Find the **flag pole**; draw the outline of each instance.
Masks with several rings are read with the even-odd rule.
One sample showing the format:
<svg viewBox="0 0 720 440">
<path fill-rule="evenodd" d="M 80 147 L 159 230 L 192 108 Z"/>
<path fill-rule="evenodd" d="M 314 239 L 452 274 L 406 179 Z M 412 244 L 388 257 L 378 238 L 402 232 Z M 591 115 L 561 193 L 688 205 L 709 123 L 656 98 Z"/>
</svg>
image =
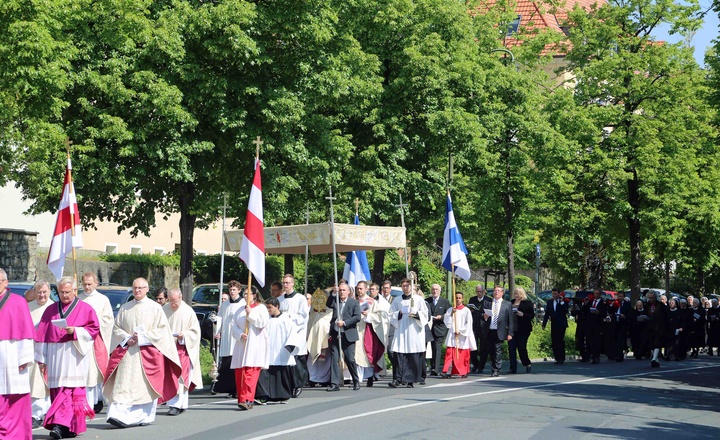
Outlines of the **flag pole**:
<svg viewBox="0 0 720 440">
<path fill-rule="evenodd" d="M 456 289 L 456 285 L 454 273 L 454 264 L 451 265 L 452 271 L 451 277 L 452 279 L 452 287 L 453 303 L 454 307 L 453 312 L 453 319 L 455 343 L 455 358 L 457 359 L 459 355 L 458 350 L 459 341 L 459 337 L 457 331 L 457 316 L 456 312 L 457 308 Z"/>
<path fill-rule="evenodd" d="M 76 250 L 74 245 L 75 231 L 75 215 L 74 208 L 71 202 L 69 207 L 71 220 L 71 233 L 73 245 L 71 246 L 73 263 L 73 272 L 75 284 L 77 289 L 77 283 L 78 279 L 77 274 L 77 261 Z M 69 165 L 71 158 L 70 150 L 72 142 L 66 137 L 66 143 L 67 159 Z M 69 191 L 74 191 L 74 185 L 72 179 L 72 170 L 69 166 L 67 172 L 68 172 L 70 184 Z"/>
<path fill-rule="evenodd" d="M 245 296 L 246 304 L 245 309 L 246 313 L 245 332 L 246 338 L 249 334 L 249 312 L 250 304 L 249 300 L 251 292 L 252 272 L 248 266 L 248 279 Z M 259 151 L 260 147 L 263 143 L 260 136 L 257 136 L 255 141 L 253 141 L 256 147 L 256 155 L 254 163 L 254 168 L 260 166 L 259 161 Z M 247 351 L 247 339 L 246 341 L 245 347 Z M 246 221 L 247 224 L 247 218 Z"/>
<path fill-rule="evenodd" d="M 335 288 L 335 304 L 337 319 L 343 319 L 340 315 L 340 308 L 339 291 L 338 280 L 337 257 L 334 221 L 334 213 L 333 200 L 336 200 L 332 193 L 332 187 L 330 184 L 329 189 L 329 196 L 325 198 L 329 200 L 330 210 L 331 241 L 332 245 Z M 342 347 L 342 334 L 343 328 L 338 327 L 338 344 L 340 357 L 340 361 L 344 363 L 344 359 Z"/>
</svg>

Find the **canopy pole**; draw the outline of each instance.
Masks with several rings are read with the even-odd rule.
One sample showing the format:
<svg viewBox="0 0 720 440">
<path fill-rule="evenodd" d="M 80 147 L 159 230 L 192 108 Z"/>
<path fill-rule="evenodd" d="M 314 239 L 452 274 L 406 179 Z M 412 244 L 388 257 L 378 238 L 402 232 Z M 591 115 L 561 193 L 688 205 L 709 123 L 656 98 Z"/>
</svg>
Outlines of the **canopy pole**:
<svg viewBox="0 0 720 440">
<path fill-rule="evenodd" d="M 304 283 L 304 294 L 308 294 L 308 276 L 309 268 L 308 270 L 309 251 L 309 247 L 306 243 L 305 250 L 305 260 Z M 306 208 L 306 225 L 310 224 L 309 223 L 309 214 L 310 216 L 309 207 L 309 203 L 307 203 Z"/>
<path fill-rule="evenodd" d="M 407 204 L 403 204 L 401 195 L 399 195 L 399 204 L 395 205 L 394 206 L 399 208 L 401 216 L 401 226 L 405 229 L 404 212 L 404 208 L 408 206 Z M 404 249 L 405 266 L 406 272 L 406 278 L 410 278 L 409 267 L 409 261 L 407 249 L 407 231 L 406 233 L 406 237 Z"/>
<path fill-rule="evenodd" d="M 340 308 L 337 261 L 336 241 L 335 240 L 334 213 L 333 200 L 336 200 L 332 193 L 332 187 L 330 184 L 329 189 L 329 196 L 325 198 L 329 201 L 330 213 L 331 240 L 333 255 L 335 296 L 336 320 L 341 319 Z M 342 345 L 342 334 L 343 328 L 338 327 L 338 343 L 340 356 L 340 360 L 344 363 Z"/>
</svg>

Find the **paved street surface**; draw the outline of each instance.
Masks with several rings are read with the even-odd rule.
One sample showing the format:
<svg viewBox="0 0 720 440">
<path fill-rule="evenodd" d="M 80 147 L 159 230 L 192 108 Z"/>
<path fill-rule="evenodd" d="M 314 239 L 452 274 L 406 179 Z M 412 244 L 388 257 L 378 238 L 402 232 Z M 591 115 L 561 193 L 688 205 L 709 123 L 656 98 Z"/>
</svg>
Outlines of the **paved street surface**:
<svg viewBox="0 0 720 440">
<path fill-rule="evenodd" d="M 330 394 L 323 388 L 306 388 L 302 395 L 286 404 L 269 404 L 244 412 L 238 411 L 234 400 L 205 392 L 193 393 L 189 410 L 177 417 L 166 416 L 167 406 L 159 406 L 156 422 L 148 426 L 119 430 L 105 423 L 105 411 L 94 420 L 88 422 L 88 430 L 80 439 L 129 439 L 134 440 L 182 439 L 213 440 L 236 439 L 340 439 L 344 440 L 361 439 L 446 439 L 451 440 L 490 438 L 503 440 L 518 439 L 579 439 L 602 438 L 643 439 L 720 439 L 720 358 L 703 356 L 698 360 L 663 362 L 661 369 L 651 369 L 648 362 L 629 359 L 622 363 L 603 361 L 596 366 L 570 361 L 561 367 L 549 362 L 534 363 L 532 374 L 503 375 L 498 378 L 476 375 L 463 380 L 429 378 L 427 385 L 409 389 L 390 390 L 385 380 L 355 392 L 347 387 Z M 46 430 L 36 429 L 34 439 L 49 438 Z"/>
</svg>

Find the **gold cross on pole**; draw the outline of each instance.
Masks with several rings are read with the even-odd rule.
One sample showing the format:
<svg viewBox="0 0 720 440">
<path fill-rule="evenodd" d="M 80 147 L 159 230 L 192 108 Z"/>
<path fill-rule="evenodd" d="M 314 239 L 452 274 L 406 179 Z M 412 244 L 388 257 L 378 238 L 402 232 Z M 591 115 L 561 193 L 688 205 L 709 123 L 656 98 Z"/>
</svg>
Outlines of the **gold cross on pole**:
<svg viewBox="0 0 720 440">
<path fill-rule="evenodd" d="M 256 147 L 256 157 L 259 157 L 259 150 L 261 145 L 263 145 L 263 141 L 262 141 L 260 136 L 258 136 L 257 135 L 256 140 L 253 141 L 253 145 L 254 143 Z"/>
</svg>

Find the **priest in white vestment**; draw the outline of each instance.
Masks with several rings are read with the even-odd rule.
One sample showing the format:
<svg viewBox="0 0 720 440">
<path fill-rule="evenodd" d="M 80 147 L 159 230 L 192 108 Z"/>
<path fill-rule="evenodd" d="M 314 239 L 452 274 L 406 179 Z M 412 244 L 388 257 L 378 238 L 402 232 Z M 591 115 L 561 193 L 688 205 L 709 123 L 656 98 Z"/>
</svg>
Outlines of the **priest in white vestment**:
<svg viewBox="0 0 720 440">
<path fill-rule="evenodd" d="M 236 385 L 238 396 L 238 409 L 243 410 L 252 409 L 254 402 L 257 385 L 261 370 L 269 368 L 268 336 L 265 330 L 270 319 L 267 308 L 262 303 L 261 296 L 256 288 L 252 287 L 248 298 L 250 305 L 242 307 L 235 315 L 232 330 L 232 334 L 236 341 L 232 358 L 231 367 L 235 371 Z"/>
<path fill-rule="evenodd" d="M 94 309 L 100 324 L 100 335 L 95 340 L 93 349 L 90 353 L 90 369 L 86 389 L 88 400 L 94 411 L 98 413 L 103 409 L 104 405 L 102 393 L 102 387 L 110 353 L 110 345 L 114 324 L 114 316 L 112 306 L 108 298 L 96 290 L 98 283 L 95 273 L 87 272 L 82 275 L 82 286 L 83 290 L 78 297 Z"/>
<path fill-rule="evenodd" d="M 292 369 L 293 377 L 293 393 L 292 397 L 298 397 L 302 392 L 302 388 L 307 382 L 309 378 L 307 363 L 307 329 L 309 317 L 309 307 L 307 299 L 304 294 L 297 293 L 294 288 L 295 282 L 294 276 L 290 274 L 286 274 L 283 278 L 283 288 L 284 294 L 278 298 L 280 305 L 280 310 L 284 315 L 288 316 L 293 323 L 295 336 L 298 340 L 297 347 L 297 353 L 295 356 L 295 364 Z"/>
<path fill-rule="evenodd" d="M 464 297 L 462 293 L 455 293 L 456 299 L 454 308 L 447 310 L 444 316 L 444 322 L 448 329 L 448 331 L 445 342 L 446 350 L 443 371 L 444 377 L 449 377 L 454 374 L 459 375 L 464 378 L 470 373 L 470 353 L 477 350 L 476 339 L 473 332 L 473 320 L 471 312 L 463 303 Z"/>
<path fill-rule="evenodd" d="M 295 364 L 295 355 L 297 351 L 297 339 L 295 335 L 295 327 L 289 316 L 279 310 L 279 302 L 277 298 L 271 298 L 264 302 L 270 317 L 265 330 L 268 336 L 269 367 L 261 371 L 255 395 L 255 403 L 262 404 L 268 402 L 275 402 L 286 403 L 293 395 L 293 385 L 292 368 Z"/>
<path fill-rule="evenodd" d="M 426 342 L 425 327 L 428 321 L 428 313 L 427 304 L 423 297 L 416 294 L 411 293 L 411 282 L 407 278 L 402 280 L 401 285 L 404 294 L 395 298 L 393 302 L 389 313 L 390 323 L 395 329 L 391 350 L 395 354 L 393 365 L 393 380 L 388 386 L 396 388 L 404 384 L 409 388 L 413 387 L 415 382 L 421 382 L 425 367 Z"/>
<path fill-rule="evenodd" d="M 50 431 L 50 437 L 57 439 L 74 437 L 86 431 L 86 418 L 94 418 L 95 414 L 88 402 L 85 390 L 89 371 L 91 367 L 89 353 L 93 350 L 94 340 L 99 336 L 99 323 L 93 308 L 77 298 L 77 285 L 72 277 L 63 277 L 58 281 L 59 301 L 46 309 L 40 321 L 36 334 L 35 359 L 40 369 L 45 370 L 52 403 L 45 417 L 44 427 Z"/>
<path fill-rule="evenodd" d="M 385 371 L 385 346 L 384 342 L 388 324 L 387 313 L 382 310 L 377 300 L 367 295 L 368 288 L 366 281 L 360 281 L 356 287 L 356 299 L 358 300 L 362 316 L 360 321 L 357 325 L 359 339 L 355 346 L 355 360 L 360 381 L 367 379 L 367 386 L 372 387 L 375 380 L 375 375 Z"/>
<path fill-rule="evenodd" d="M 35 362 L 28 365 L 30 378 L 32 405 L 32 419 L 33 429 L 40 427 L 45 416 L 50 406 L 50 392 L 42 373 Z M 45 310 L 49 306 L 55 302 L 50 297 L 50 286 L 45 280 L 40 280 L 35 283 L 33 288 L 36 298 L 28 303 L 33 323 L 36 330 Z"/>
<path fill-rule="evenodd" d="M 163 309 L 167 317 L 172 334 L 176 342 L 176 347 L 182 368 L 177 395 L 168 401 L 169 411 L 168 416 L 176 416 L 184 412 L 189 407 L 189 392 L 203 387 L 200 362 L 201 329 L 197 316 L 192 308 L 183 301 L 181 289 L 173 288 L 168 293 L 168 299 Z"/>
<path fill-rule="evenodd" d="M 115 320 L 111 345 L 113 349 L 108 366 L 103 392 L 108 404 L 107 421 L 114 426 L 121 428 L 146 425 L 154 421 L 159 398 L 162 403 L 176 397 L 181 366 L 174 340 L 167 318 L 161 306 L 147 297 L 148 283 L 144 278 L 138 278 L 133 283 L 133 299 L 121 307 Z"/>
<path fill-rule="evenodd" d="M 245 306 L 246 301 L 241 294 L 242 285 L 237 281 L 233 280 L 228 283 L 229 300 L 222 303 L 220 307 L 219 315 L 221 319 L 220 326 L 220 332 L 214 336 L 220 341 L 218 355 L 220 362 L 217 381 L 213 386 L 212 392 L 217 393 L 228 393 L 228 398 L 237 398 L 237 393 L 236 386 L 235 375 L 231 368 L 232 356 L 236 340 L 232 336 L 232 328 L 235 315 L 239 309 Z"/>
<path fill-rule="evenodd" d="M 27 302 L 22 296 L 14 294 L 7 290 L 8 280 L 6 272 L 0 268 L 0 438 L 16 440 L 32 440 L 31 407 L 30 386 L 28 365 L 33 362 L 33 350 L 34 328 Z"/>
</svg>

